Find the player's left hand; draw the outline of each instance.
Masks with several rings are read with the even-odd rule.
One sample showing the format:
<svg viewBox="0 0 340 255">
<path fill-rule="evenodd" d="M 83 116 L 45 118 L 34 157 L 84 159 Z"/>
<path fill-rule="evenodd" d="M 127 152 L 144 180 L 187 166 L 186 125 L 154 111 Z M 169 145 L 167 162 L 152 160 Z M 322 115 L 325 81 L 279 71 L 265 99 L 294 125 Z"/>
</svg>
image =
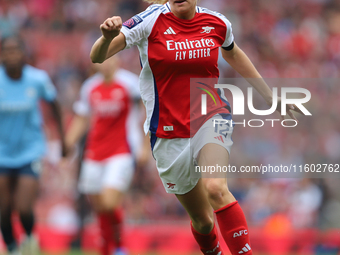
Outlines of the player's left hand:
<svg viewBox="0 0 340 255">
<path fill-rule="evenodd" d="M 292 111 L 294 111 L 298 113 L 303 114 L 303 112 L 294 104 L 287 104 L 286 107 L 286 112 L 290 117 L 298 122 L 297 118 L 295 116 Z M 284 120 L 285 119 L 283 115 L 281 115 L 281 99 L 282 98 L 278 97 L 278 101 L 276 111 L 278 111 L 280 115 L 282 120 Z"/>
<path fill-rule="evenodd" d="M 142 149 L 137 155 L 136 161 L 137 165 L 137 167 L 142 167 L 146 166 L 150 158 L 150 154 L 148 150 Z"/>
</svg>

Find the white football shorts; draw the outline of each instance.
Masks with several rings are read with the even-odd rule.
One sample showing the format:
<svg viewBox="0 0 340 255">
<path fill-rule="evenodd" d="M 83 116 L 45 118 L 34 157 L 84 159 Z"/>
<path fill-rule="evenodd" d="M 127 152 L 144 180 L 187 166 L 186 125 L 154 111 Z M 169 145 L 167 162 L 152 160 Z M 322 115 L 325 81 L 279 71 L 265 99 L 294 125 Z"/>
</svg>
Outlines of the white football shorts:
<svg viewBox="0 0 340 255">
<path fill-rule="evenodd" d="M 231 125 L 231 115 L 223 115 L 217 114 L 204 123 L 195 135 L 191 138 L 181 138 L 171 139 L 157 138 L 153 150 L 153 155 L 156 160 L 156 165 L 161 179 L 167 193 L 182 194 L 186 194 L 195 187 L 200 177 L 193 177 L 192 171 L 194 171 L 197 156 L 205 144 L 211 143 L 218 144 L 225 148 L 230 154 L 230 150 L 233 143 L 232 139 L 233 125 Z M 227 121 L 219 121 L 223 119 Z"/>
<path fill-rule="evenodd" d="M 131 154 L 118 154 L 107 159 L 100 161 L 96 161 L 89 159 L 85 159 L 82 164 L 78 188 L 81 193 L 90 194 L 99 194 L 105 188 L 110 188 L 118 190 L 124 193 L 128 189 L 131 183 L 133 176 L 135 168 L 134 162 L 133 158 Z"/>
</svg>

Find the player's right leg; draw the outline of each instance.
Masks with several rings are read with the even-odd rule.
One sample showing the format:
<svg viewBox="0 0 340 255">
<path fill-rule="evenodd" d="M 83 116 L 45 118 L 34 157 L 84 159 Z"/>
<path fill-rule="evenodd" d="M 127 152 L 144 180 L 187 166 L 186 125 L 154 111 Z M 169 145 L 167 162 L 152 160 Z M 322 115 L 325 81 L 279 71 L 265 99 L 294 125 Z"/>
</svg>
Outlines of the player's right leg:
<svg viewBox="0 0 340 255">
<path fill-rule="evenodd" d="M 110 255 L 110 246 L 109 242 L 112 234 L 109 230 L 108 226 L 110 225 L 110 218 L 107 217 L 99 212 L 102 210 L 101 196 L 102 184 L 102 180 L 104 172 L 103 164 L 99 161 L 89 160 L 91 159 L 85 159 L 82 164 L 79 179 L 79 191 L 84 194 L 88 195 L 92 209 L 96 212 L 99 225 L 101 238 L 100 247 L 100 255 Z"/>
<path fill-rule="evenodd" d="M 21 172 L 21 173 L 18 177 L 17 187 L 15 197 L 16 209 L 20 217 L 21 223 L 26 234 L 24 241 L 20 244 L 20 249 L 23 255 L 32 255 L 39 254 L 40 252 L 38 240 L 33 233 L 35 223 L 34 208 L 35 201 L 37 197 L 39 188 L 38 175 L 36 174 L 29 174 L 28 169 L 25 173 Z"/>
<path fill-rule="evenodd" d="M 101 194 L 99 193 L 97 194 L 88 194 L 88 197 L 91 205 L 97 216 L 98 225 L 100 230 L 100 235 L 101 239 L 100 246 L 100 254 L 103 255 L 111 255 L 112 250 L 114 245 L 113 240 L 113 232 L 111 227 L 112 223 L 111 224 L 112 218 L 112 212 L 109 212 L 103 211 L 102 200 Z"/>
<path fill-rule="evenodd" d="M 18 255 L 20 254 L 18 250 L 17 242 L 14 238 L 11 219 L 12 211 L 12 202 L 11 204 L 12 198 L 11 194 L 14 187 L 11 187 L 12 181 L 9 173 L 10 169 L 0 167 L 0 220 L 1 232 L 9 254 Z"/>
<path fill-rule="evenodd" d="M 188 213 L 191 219 L 192 225 L 191 229 L 195 239 L 199 245 L 203 254 L 212 255 L 222 255 L 223 253 L 221 249 L 216 228 L 214 224 L 213 209 L 209 202 L 207 193 L 200 178 L 191 178 L 190 172 L 189 170 L 193 162 L 190 150 L 190 139 L 167 139 L 157 138 L 157 140 L 153 147 L 153 154 L 156 160 L 157 168 L 164 186 L 167 193 L 171 193 L 175 194 Z"/>
<path fill-rule="evenodd" d="M 79 187 L 82 193 L 88 194 L 92 206 L 98 217 L 99 226 L 101 231 L 102 242 L 101 249 L 101 254 L 106 255 L 110 254 L 113 247 L 117 247 L 115 254 L 122 253 L 122 241 L 121 236 L 123 219 L 123 215 L 121 207 L 121 202 L 124 194 L 131 182 L 134 170 L 134 165 L 133 160 L 130 154 L 121 154 L 112 157 L 100 162 L 89 160 L 84 161 L 81 172 Z"/>
<path fill-rule="evenodd" d="M 121 237 L 123 221 L 123 212 L 120 203 L 123 195 L 120 191 L 113 189 L 105 188 L 102 193 L 98 194 L 92 194 L 88 195 L 91 204 L 93 208 L 97 215 L 102 240 L 101 245 L 101 255 L 110 255 L 115 246 L 118 251 L 122 249 L 122 241 Z M 117 252 L 113 253 L 116 254 Z M 112 200 L 109 199 L 112 198 Z"/>
<path fill-rule="evenodd" d="M 102 187 L 101 197 L 102 213 L 105 214 L 105 213 L 111 217 L 111 226 L 113 234 L 113 238 L 115 245 L 114 255 L 125 255 L 126 252 L 123 246 L 123 211 L 121 206 L 124 194 L 128 189 L 132 180 L 135 166 L 133 158 L 131 154 L 127 153 L 125 154 L 119 154 L 105 160 L 105 170 L 103 178 Z"/>
<path fill-rule="evenodd" d="M 205 190 L 202 183 L 202 180 L 199 180 L 196 186 L 192 190 L 187 193 L 183 195 L 176 195 L 178 199 L 181 203 L 188 213 L 191 219 L 191 228 L 195 239 L 199 245 L 201 250 L 203 254 L 212 255 L 222 255 L 223 252 L 220 246 L 217 230 L 214 221 L 213 209 L 210 204 Z"/>
<path fill-rule="evenodd" d="M 122 233 L 123 227 L 123 210 L 121 205 L 124 194 L 123 191 L 116 189 L 118 188 L 104 187 L 100 196 L 100 211 L 97 213 L 102 216 L 105 222 L 101 222 L 102 227 L 100 228 L 104 229 L 106 228 L 109 232 L 111 236 L 109 236 L 110 241 L 114 241 L 115 250 L 114 254 L 125 254 L 123 251 Z"/>
</svg>

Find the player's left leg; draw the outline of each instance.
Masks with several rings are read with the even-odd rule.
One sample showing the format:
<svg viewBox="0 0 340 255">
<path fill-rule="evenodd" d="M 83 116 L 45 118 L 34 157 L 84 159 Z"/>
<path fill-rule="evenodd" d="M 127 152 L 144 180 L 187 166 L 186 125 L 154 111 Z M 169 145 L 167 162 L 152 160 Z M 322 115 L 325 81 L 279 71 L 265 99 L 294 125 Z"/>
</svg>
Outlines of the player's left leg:
<svg viewBox="0 0 340 255">
<path fill-rule="evenodd" d="M 103 181 L 104 177 L 105 169 L 104 165 L 102 161 L 96 161 L 88 159 L 85 159 L 82 164 L 79 180 L 79 189 L 81 193 L 86 194 L 89 199 L 91 206 L 97 215 L 98 223 L 100 231 L 101 242 L 100 243 L 100 255 L 111 255 L 111 246 L 113 246 L 113 242 L 111 241 L 113 238 L 113 234 L 111 228 L 111 214 L 104 211 L 101 194 L 103 189 Z"/>
<path fill-rule="evenodd" d="M 122 233 L 123 227 L 123 213 L 121 205 L 124 194 L 130 186 L 134 171 L 134 162 L 132 156 L 129 154 L 121 154 L 106 160 L 104 173 L 103 177 L 102 190 L 100 194 L 99 217 L 101 229 L 107 240 L 106 242 L 113 241 L 115 245 L 115 255 L 125 254 L 123 247 Z"/>
<path fill-rule="evenodd" d="M 104 213 L 106 212 L 110 214 L 112 224 L 113 232 L 113 236 L 116 247 L 116 248 L 121 249 L 122 247 L 122 238 L 123 216 L 123 210 L 121 206 L 124 193 L 119 190 L 111 188 L 104 188 L 104 189 L 101 195 L 102 200 L 102 204 L 104 208 Z"/>
<path fill-rule="evenodd" d="M 117 189 L 107 187 L 102 190 L 101 196 L 101 210 L 100 214 L 104 219 L 104 225 L 106 221 L 109 221 L 109 225 L 106 224 L 106 228 L 110 227 L 111 236 L 111 240 L 113 240 L 115 245 L 116 250 L 115 254 L 121 252 L 123 245 L 122 241 L 123 219 L 123 210 L 121 205 L 124 194 L 123 192 Z"/>
<path fill-rule="evenodd" d="M 12 226 L 12 221 L 11 217 L 12 213 L 12 197 L 11 192 L 13 187 L 11 187 L 11 179 L 9 175 L 5 174 L 1 174 L 0 177 L 0 225 L 3 238 L 3 239 L 10 254 L 14 254 L 16 253 L 18 248 L 16 240 L 14 238 Z"/>
<path fill-rule="evenodd" d="M 122 202 L 124 194 L 123 192 L 117 189 L 108 187 L 104 187 L 100 195 L 101 209 L 103 211 L 111 211 L 116 209 L 119 208 Z"/>
<path fill-rule="evenodd" d="M 102 192 L 98 194 L 91 194 L 88 196 L 91 204 L 98 217 L 98 221 L 102 239 L 101 250 L 101 255 L 111 255 L 111 250 L 115 247 L 119 250 L 122 246 L 122 234 L 123 216 L 123 212 L 121 207 L 121 203 L 124 193 L 118 190 L 110 188 L 104 188 Z"/>
<path fill-rule="evenodd" d="M 240 206 L 234 197 L 230 192 L 228 188 L 226 178 L 202 178 L 202 182 L 207 192 L 208 198 L 211 205 L 215 209 L 216 216 L 222 235 L 228 246 L 232 254 L 245 254 L 250 255 L 252 252 L 250 245 L 247 223 L 243 212 Z M 229 152 L 219 144 L 209 143 L 204 145 L 200 152 L 198 159 L 198 164 L 201 166 L 216 166 L 217 163 L 220 166 L 228 166 L 229 160 Z"/>
<path fill-rule="evenodd" d="M 18 180 L 15 195 L 15 207 L 19 215 L 21 223 L 24 229 L 26 234 L 26 239 L 22 242 L 21 248 L 23 255 L 39 254 L 39 249 L 38 241 L 33 234 L 34 227 L 35 223 L 34 210 L 34 205 L 37 198 L 39 188 L 38 173 L 41 169 L 36 169 L 41 167 L 40 162 L 32 162 L 34 163 L 22 167 L 20 172 L 18 176 Z"/>
</svg>

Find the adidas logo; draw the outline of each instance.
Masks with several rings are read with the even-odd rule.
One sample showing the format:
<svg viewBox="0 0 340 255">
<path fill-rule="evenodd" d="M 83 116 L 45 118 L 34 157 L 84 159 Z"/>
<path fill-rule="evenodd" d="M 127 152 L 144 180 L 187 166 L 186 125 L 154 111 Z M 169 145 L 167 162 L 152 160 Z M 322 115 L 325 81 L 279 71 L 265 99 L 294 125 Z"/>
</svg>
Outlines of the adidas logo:
<svg viewBox="0 0 340 255">
<path fill-rule="evenodd" d="M 246 253 L 247 252 L 251 250 L 251 248 L 247 242 L 245 246 L 246 247 L 243 247 L 241 251 L 237 252 L 240 254 Z"/>
<path fill-rule="evenodd" d="M 217 249 L 218 249 L 220 245 L 218 241 L 216 248 L 215 246 L 215 248 L 213 248 L 213 250 L 206 251 L 206 254 L 214 253 L 216 250 Z M 222 252 L 221 251 L 216 255 L 221 255 Z"/>
<path fill-rule="evenodd" d="M 213 137 L 216 139 L 222 142 L 223 143 L 224 143 L 223 136 L 216 136 L 218 137 Z"/>
<path fill-rule="evenodd" d="M 176 34 L 176 32 L 171 28 L 173 27 L 169 27 L 164 33 L 165 34 Z"/>
</svg>

